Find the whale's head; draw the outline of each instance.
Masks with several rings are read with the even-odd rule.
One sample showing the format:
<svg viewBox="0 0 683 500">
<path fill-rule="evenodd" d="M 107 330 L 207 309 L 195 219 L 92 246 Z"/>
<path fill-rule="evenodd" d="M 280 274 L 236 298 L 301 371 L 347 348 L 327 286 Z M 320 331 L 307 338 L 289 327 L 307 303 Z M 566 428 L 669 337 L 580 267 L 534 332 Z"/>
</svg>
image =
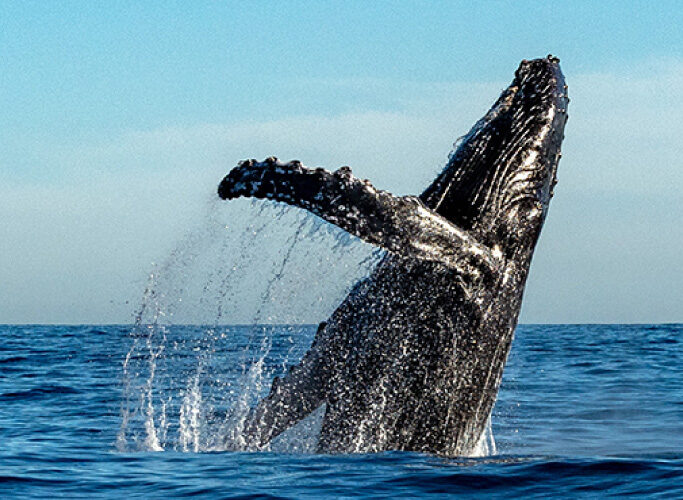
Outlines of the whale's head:
<svg viewBox="0 0 683 500">
<path fill-rule="evenodd" d="M 420 197 L 427 205 L 458 226 L 469 231 L 491 246 L 498 246 L 509 255 L 523 248 L 532 251 L 545 218 L 556 181 L 556 174 L 568 105 L 567 88 L 556 57 L 550 57 L 522 62 L 511 85 L 504 91 L 491 109 L 456 145 L 444 170 Z"/>
</svg>

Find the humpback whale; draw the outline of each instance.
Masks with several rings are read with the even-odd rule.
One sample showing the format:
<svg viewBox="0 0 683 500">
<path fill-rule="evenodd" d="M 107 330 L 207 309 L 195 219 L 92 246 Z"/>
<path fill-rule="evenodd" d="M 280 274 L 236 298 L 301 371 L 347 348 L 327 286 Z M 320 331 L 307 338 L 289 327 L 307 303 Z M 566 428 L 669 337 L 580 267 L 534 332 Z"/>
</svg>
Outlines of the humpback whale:
<svg viewBox="0 0 683 500">
<path fill-rule="evenodd" d="M 261 162 L 246 160 L 230 171 L 218 186 L 220 198 L 250 197 L 273 200 L 301 208 L 386 251 L 376 268 L 356 285 L 327 321 L 321 323 L 309 351 L 281 378 L 276 377 L 269 392 L 249 411 L 242 434 L 248 450 L 264 449 L 271 440 L 321 406 L 326 406 L 318 443 L 318 452 L 339 453 L 405 450 L 453 456 L 471 454 L 481 438 L 495 401 L 516 325 L 532 255 L 552 198 L 567 114 L 567 88 L 556 57 L 522 61 L 512 81 L 489 110 L 457 144 L 441 174 L 418 196 L 395 196 L 355 177 L 347 166 L 333 172 L 306 168 L 298 161 L 283 163 L 272 157 Z"/>
</svg>

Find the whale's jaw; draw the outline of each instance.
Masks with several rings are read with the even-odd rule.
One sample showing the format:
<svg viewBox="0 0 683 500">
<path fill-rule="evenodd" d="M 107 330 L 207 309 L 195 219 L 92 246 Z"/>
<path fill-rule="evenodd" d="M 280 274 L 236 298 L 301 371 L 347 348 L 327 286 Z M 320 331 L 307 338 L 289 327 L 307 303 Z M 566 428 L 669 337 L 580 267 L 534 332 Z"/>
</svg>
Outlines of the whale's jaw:
<svg viewBox="0 0 683 500">
<path fill-rule="evenodd" d="M 535 240 L 548 208 L 556 180 L 556 172 L 564 130 L 568 100 L 565 81 L 557 58 L 550 57 L 521 62 L 512 82 L 489 111 L 458 144 L 443 171 L 421 196 L 426 205 L 459 227 L 476 232 L 483 240 L 491 240 L 491 233 L 531 233 L 510 235 L 517 244 L 525 236 Z"/>
</svg>

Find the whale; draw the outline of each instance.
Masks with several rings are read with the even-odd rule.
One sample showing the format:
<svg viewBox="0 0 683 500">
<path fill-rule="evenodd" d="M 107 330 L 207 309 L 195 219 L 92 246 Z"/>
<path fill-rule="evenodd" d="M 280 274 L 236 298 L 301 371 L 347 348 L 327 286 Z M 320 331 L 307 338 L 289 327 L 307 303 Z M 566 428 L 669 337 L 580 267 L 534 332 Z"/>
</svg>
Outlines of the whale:
<svg viewBox="0 0 683 500">
<path fill-rule="evenodd" d="M 456 145 L 440 175 L 418 196 L 397 196 L 375 187 L 367 180 L 357 178 L 347 166 L 333 172 L 320 168 L 308 168 L 298 161 L 282 162 L 273 156 L 263 161 L 247 160 L 240 163 L 219 182 L 218 195 L 225 200 L 243 197 L 271 200 L 301 208 L 384 251 L 376 267 L 360 280 L 326 321 L 320 323 L 310 348 L 298 364 L 291 365 L 283 376 L 274 378 L 269 392 L 248 411 L 241 433 L 241 449 L 262 450 L 276 437 L 321 407 L 324 413 L 316 450 L 322 453 L 363 453 L 400 450 L 449 456 L 472 455 L 483 436 L 495 402 L 516 327 L 532 256 L 553 196 L 567 115 L 567 86 L 556 57 L 521 61 L 512 81 L 489 110 Z M 238 446 L 233 438 L 226 438 L 227 449 Z"/>
</svg>

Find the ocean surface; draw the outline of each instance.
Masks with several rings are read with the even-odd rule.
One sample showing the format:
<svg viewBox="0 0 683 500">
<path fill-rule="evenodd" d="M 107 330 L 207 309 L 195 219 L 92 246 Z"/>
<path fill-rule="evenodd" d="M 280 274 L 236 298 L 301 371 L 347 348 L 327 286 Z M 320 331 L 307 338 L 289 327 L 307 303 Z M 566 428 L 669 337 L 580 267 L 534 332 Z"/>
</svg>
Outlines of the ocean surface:
<svg viewBox="0 0 683 500">
<path fill-rule="evenodd" d="M 0 498 L 101 498 L 201 496 L 211 498 L 343 498 L 446 497 L 451 495 L 474 498 L 635 496 L 653 498 L 683 498 L 683 325 L 529 325 L 519 326 L 492 418 L 492 437 L 487 456 L 448 458 L 401 452 L 329 456 L 309 453 L 316 423 L 266 452 L 220 452 L 220 436 L 239 404 L 248 405 L 257 394 L 268 390 L 270 378 L 303 353 L 314 332 L 314 327 L 217 327 L 183 326 L 142 328 L 129 326 L 0 326 Z"/>
</svg>

